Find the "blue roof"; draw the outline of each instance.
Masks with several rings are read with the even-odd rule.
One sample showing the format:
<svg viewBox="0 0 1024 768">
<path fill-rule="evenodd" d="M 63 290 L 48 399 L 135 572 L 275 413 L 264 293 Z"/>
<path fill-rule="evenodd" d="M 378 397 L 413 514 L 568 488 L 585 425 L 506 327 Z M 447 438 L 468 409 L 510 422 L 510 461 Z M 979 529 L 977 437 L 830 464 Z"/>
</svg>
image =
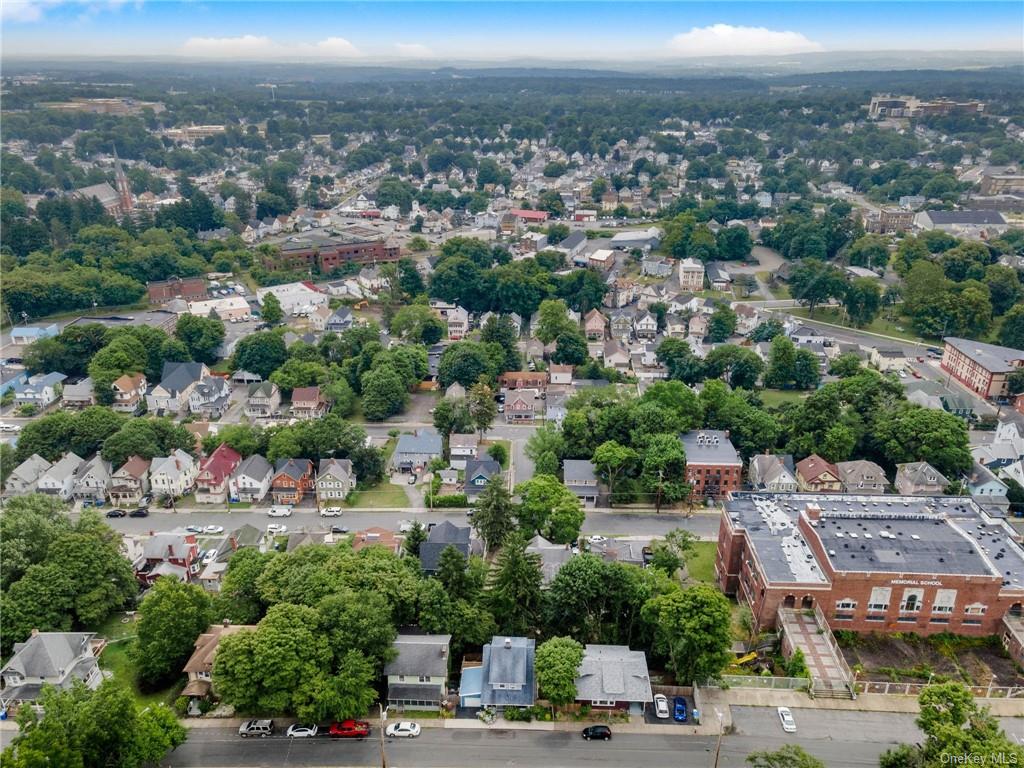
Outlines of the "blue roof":
<svg viewBox="0 0 1024 768">
<path fill-rule="evenodd" d="M 507 637 L 495 636 L 490 643 L 483 647 L 483 676 L 481 698 L 481 704 L 485 706 L 532 706 L 535 700 L 536 688 L 534 667 L 535 653 L 535 640 L 521 637 Z M 512 684 L 518 688 L 496 687 L 500 685 L 505 686 Z"/>
<path fill-rule="evenodd" d="M 402 434 L 399 438 L 395 451 L 395 455 L 406 454 L 440 454 L 442 450 L 442 439 L 439 433 L 434 429 L 427 428 L 418 430 L 415 434 Z"/>
</svg>

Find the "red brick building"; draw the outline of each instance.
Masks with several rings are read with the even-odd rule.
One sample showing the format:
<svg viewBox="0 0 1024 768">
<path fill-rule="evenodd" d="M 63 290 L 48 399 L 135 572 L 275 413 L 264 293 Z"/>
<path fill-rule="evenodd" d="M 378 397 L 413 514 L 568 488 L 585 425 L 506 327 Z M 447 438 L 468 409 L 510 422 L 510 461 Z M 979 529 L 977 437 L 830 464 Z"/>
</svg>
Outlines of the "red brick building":
<svg viewBox="0 0 1024 768">
<path fill-rule="evenodd" d="M 1003 615 L 1020 614 L 1024 596 L 1024 552 L 1011 529 L 1001 520 L 990 518 L 966 497 L 859 496 L 802 494 L 737 494 L 726 503 L 721 521 L 715 573 L 722 590 L 749 605 L 757 628 L 774 627 L 780 607 L 820 608 L 831 628 L 863 632 L 911 632 L 922 635 L 944 632 L 977 636 L 1003 633 Z"/>
<path fill-rule="evenodd" d="M 309 270 L 315 267 L 322 274 L 326 274 L 349 263 L 368 264 L 399 261 L 401 247 L 381 240 L 368 240 L 333 238 L 302 238 L 282 244 L 277 254 L 268 256 L 263 259 L 263 264 L 266 268 L 274 270 Z"/>
<path fill-rule="evenodd" d="M 272 494 L 275 504 L 299 504 L 305 495 L 313 491 L 315 481 L 312 462 L 307 459 L 280 459 L 276 462 L 272 482 Z"/>
<path fill-rule="evenodd" d="M 728 432 L 717 430 L 699 430 L 686 433 L 681 438 L 686 455 L 686 480 L 692 487 L 691 499 L 713 498 L 720 499 L 741 488 L 743 461 L 729 439 Z"/>
<path fill-rule="evenodd" d="M 147 289 L 149 301 L 157 304 L 180 298 L 186 301 L 195 301 L 207 299 L 206 280 L 201 277 L 180 278 L 172 277 L 167 280 L 147 282 Z"/>
<path fill-rule="evenodd" d="M 501 374 L 498 378 L 499 386 L 509 390 L 528 388 L 542 390 L 546 388 L 548 381 L 548 373 L 545 371 L 508 371 Z"/>
<path fill-rule="evenodd" d="M 1011 373 L 1024 366 L 1024 351 L 961 338 L 951 337 L 945 339 L 945 347 L 940 366 L 969 389 L 987 399 L 1005 398 L 1008 394 L 1008 378 Z"/>
</svg>

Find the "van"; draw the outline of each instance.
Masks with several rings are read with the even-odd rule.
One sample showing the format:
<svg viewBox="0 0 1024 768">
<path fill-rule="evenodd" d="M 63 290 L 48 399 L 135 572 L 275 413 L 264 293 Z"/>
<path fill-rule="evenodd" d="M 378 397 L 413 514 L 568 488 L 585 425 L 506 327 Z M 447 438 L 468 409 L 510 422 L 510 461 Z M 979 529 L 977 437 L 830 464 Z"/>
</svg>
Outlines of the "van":
<svg viewBox="0 0 1024 768">
<path fill-rule="evenodd" d="M 239 726 L 239 736 L 245 738 L 253 736 L 266 737 L 272 734 L 274 730 L 274 720 L 251 720 L 246 722 Z"/>
<path fill-rule="evenodd" d="M 270 508 L 267 513 L 269 517 L 289 517 L 292 513 L 292 507 L 288 505 L 275 505 Z"/>
</svg>

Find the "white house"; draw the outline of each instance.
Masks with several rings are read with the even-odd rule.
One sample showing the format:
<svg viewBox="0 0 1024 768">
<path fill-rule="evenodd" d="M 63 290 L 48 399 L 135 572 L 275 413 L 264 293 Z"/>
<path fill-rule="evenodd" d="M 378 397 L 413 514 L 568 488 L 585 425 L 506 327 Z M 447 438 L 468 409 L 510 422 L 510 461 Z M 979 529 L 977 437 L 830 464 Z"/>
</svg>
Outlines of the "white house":
<svg viewBox="0 0 1024 768">
<path fill-rule="evenodd" d="M 194 485 L 198 471 L 197 465 L 190 455 L 178 448 L 171 456 L 153 458 L 150 470 L 150 482 L 153 493 L 158 496 L 180 497 L 186 494 Z"/>
<path fill-rule="evenodd" d="M 72 497 L 77 471 L 84 461 L 78 455 L 69 452 L 62 458 L 51 466 L 40 476 L 37 486 L 37 492 L 50 495 L 54 495 L 66 501 Z"/>
<path fill-rule="evenodd" d="M 264 457 L 258 454 L 254 454 L 241 462 L 232 474 L 229 483 L 230 500 L 242 503 L 253 503 L 261 501 L 266 496 L 270 489 L 273 472 L 273 467 Z"/>
</svg>

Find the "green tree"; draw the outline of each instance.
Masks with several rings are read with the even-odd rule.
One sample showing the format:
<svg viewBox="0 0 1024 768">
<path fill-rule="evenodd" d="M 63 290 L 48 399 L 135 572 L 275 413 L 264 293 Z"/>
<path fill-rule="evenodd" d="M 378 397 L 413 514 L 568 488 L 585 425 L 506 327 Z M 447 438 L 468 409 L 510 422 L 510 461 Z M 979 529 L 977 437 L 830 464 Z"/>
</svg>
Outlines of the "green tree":
<svg viewBox="0 0 1024 768">
<path fill-rule="evenodd" d="M 690 532 L 683 529 L 675 529 L 667 533 L 664 540 L 656 542 L 652 545 L 652 566 L 661 568 L 669 577 L 674 576 L 676 571 L 685 565 L 687 557 L 692 553 L 696 537 Z"/>
<path fill-rule="evenodd" d="M 181 582 L 174 578 L 164 577 L 156 580 L 139 606 L 136 639 L 132 654 L 141 682 L 155 686 L 178 677 L 183 666 L 193 652 L 196 639 L 209 625 L 212 618 L 210 597 L 198 586 Z"/>
<path fill-rule="evenodd" d="M 725 260 L 743 260 L 749 257 L 752 250 L 753 242 L 746 227 L 738 225 L 721 229 L 716 235 L 718 257 Z"/>
<path fill-rule="evenodd" d="M 918 461 L 926 461 L 947 477 L 957 477 L 969 470 L 972 461 L 968 445 L 968 434 L 964 421 L 950 413 L 907 403 L 903 403 L 894 410 L 877 414 L 873 426 L 873 440 L 881 454 L 894 464 Z"/>
<path fill-rule="evenodd" d="M 0 587 L 4 591 L 21 578 L 30 566 L 45 562 L 51 544 L 59 536 L 72 528 L 71 523 L 65 511 L 65 504 L 57 497 L 40 494 L 12 497 L 5 504 L 4 513 L 0 517 L 0 561 L 4 562 L 0 573 Z"/>
<path fill-rule="evenodd" d="M 357 651 L 353 650 L 340 657 L 335 672 L 322 671 L 314 677 L 304 689 L 298 692 L 295 713 L 303 722 L 314 722 L 328 719 L 341 720 L 363 716 L 377 699 L 375 684 L 377 674 L 372 663 Z"/>
<path fill-rule="evenodd" d="M 235 347 L 232 366 L 236 370 L 242 370 L 257 374 L 264 379 L 269 379 L 272 373 L 284 364 L 288 358 L 288 354 L 284 339 L 280 333 L 266 332 L 258 332 L 239 339 Z"/>
<path fill-rule="evenodd" d="M 772 340 L 769 355 L 768 367 L 764 378 L 765 386 L 777 388 L 790 387 L 795 377 L 796 357 L 797 349 L 791 340 L 784 336 L 777 336 Z"/>
<path fill-rule="evenodd" d="M 442 550 L 438 563 L 437 578 L 443 586 L 449 597 L 455 599 L 465 597 L 469 589 L 469 583 L 466 568 L 467 564 L 465 556 L 454 545 L 449 545 Z"/>
<path fill-rule="evenodd" d="M 214 619 L 227 619 L 237 624 L 254 624 L 262 618 L 266 607 L 260 596 L 257 583 L 265 568 L 274 555 L 274 551 L 262 552 L 253 547 L 243 547 L 232 555 L 222 581 L 221 588 L 214 602 Z"/>
<path fill-rule="evenodd" d="M 843 353 L 830 362 L 828 370 L 829 374 L 837 377 L 844 378 L 855 375 L 863 370 L 860 359 L 856 353 Z"/>
<path fill-rule="evenodd" d="M 363 415 L 370 421 L 381 421 L 404 410 L 408 399 L 408 392 L 401 378 L 390 365 L 381 365 L 364 373 L 361 380 Z"/>
<path fill-rule="evenodd" d="M 438 378 L 441 385 L 446 388 L 456 381 L 468 388 L 483 378 L 489 382 L 499 374 L 501 364 L 504 359 L 504 351 L 499 345 L 461 341 L 447 347 L 441 357 L 438 367 Z"/>
<path fill-rule="evenodd" d="M 679 439 L 675 434 L 656 434 L 650 440 L 643 451 L 640 477 L 645 489 L 655 500 L 656 511 L 660 512 L 661 504 L 666 503 L 673 504 L 689 497 L 691 489 L 685 478 L 686 458 L 685 452 Z"/>
<path fill-rule="evenodd" d="M 588 358 L 588 350 L 586 340 L 578 330 L 560 333 L 556 340 L 556 348 L 551 357 L 552 362 L 559 364 L 572 365 L 582 365 Z"/>
<path fill-rule="evenodd" d="M 526 552 L 528 541 L 524 535 L 519 533 L 506 536 L 494 569 L 491 573 L 486 598 L 491 613 L 498 618 L 500 631 L 507 635 L 523 636 L 535 626 L 540 613 L 542 578 L 539 555 Z"/>
<path fill-rule="evenodd" d="M 471 417 L 465 400 L 461 399 L 444 398 L 439 401 L 435 407 L 432 421 L 435 428 L 445 440 L 453 433 L 462 433 L 468 431 L 471 425 Z"/>
<path fill-rule="evenodd" d="M 863 277 L 854 279 L 847 284 L 845 293 L 843 297 L 843 303 L 850 318 L 856 326 L 863 327 L 871 323 L 877 316 L 881 307 L 881 289 L 877 280 L 870 278 Z"/>
<path fill-rule="evenodd" d="M 730 344 L 724 344 L 713 349 L 708 353 L 704 361 L 704 374 L 709 378 L 723 378 L 735 389 L 743 389 L 752 390 L 756 388 L 758 381 L 765 370 L 765 362 L 751 349 Z"/>
<path fill-rule="evenodd" d="M 575 681 L 579 674 L 579 668 L 583 658 L 583 646 L 572 637 L 552 637 L 537 647 L 535 657 L 535 668 L 540 694 L 556 707 L 565 706 L 574 702 L 577 694 Z"/>
<path fill-rule="evenodd" d="M 537 326 L 534 330 L 534 336 L 544 344 L 549 344 L 564 333 L 571 333 L 578 330 L 578 326 L 569 319 L 567 303 L 560 299 L 548 299 L 542 301 L 538 309 L 538 317 Z"/>
<path fill-rule="evenodd" d="M 787 744 L 774 751 L 763 751 L 750 753 L 746 759 L 752 768 L 826 768 L 825 763 L 810 755 L 800 746 L 793 744 Z"/>
<path fill-rule="evenodd" d="M 528 534 L 539 533 L 555 543 L 562 544 L 569 543 L 577 540 L 585 517 L 579 498 L 555 477 L 550 475 L 535 474 L 533 478 L 518 485 L 515 490 L 521 501 L 516 510 L 519 527 Z"/>
<path fill-rule="evenodd" d="M 667 658 L 678 683 L 702 683 L 717 678 L 731 658 L 731 612 L 728 601 L 715 587 L 701 584 L 682 591 L 672 592 L 652 598 L 643 606 L 643 616 L 654 628 L 654 650 Z"/>
<path fill-rule="evenodd" d="M 609 440 L 598 446 L 594 451 L 592 460 L 595 468 L 609 486 L 609 503 L 614 506 L 615 498 L 615 481 L 618 476 L 631 470 L 639 458 L 636 451 L 613 440 Z"/>
<path fill-rule="evenodd" d="M 413 522 L 411 529 L 406 534 L 403 546 L 405 551 L 410 555 L 418 558 L 420 545 L 427 539 L 427 533 L 423 525 L 418 520 Z"/>
<path fill-rule="evenodd" d="M 420 304 L 411 304 L 400 308 L 391 321 L 390 329 L 392 333 L 412 343 L 431 345 L 437 343 L 444 335 L 446 328 L 445 324 L 434 313 L 428 306 Z"/>
<path fill-rule="evenodd" d="M 793 297 L 808 308 L 812 317 L 817 306 L 833 298 L 840 298 L 845 294 L 846 280 L 842 271 L 833 265 L 816 259 L 806 259 L 793 268 L 790 280 L 790 287 Z"/>
<path fill-rule="evenodd" d="M 885 239 L 878 235 L 867 234 L 860 237 L 851 244 L 847 252 L 847 256 L 851 265 L 872 268 L 883 268 L 888 264 L 889 256 L 889 250 Z"/>
<path fill-rule="evenodd" d="M 707 340 L 711 343 L 718 343 L 725 342 L 735 331 L 737 323 L 737 317 L 735 312 L 727 306 L 723 305 L 717 308 L 710 317 L 708 324 Z"/>
<path fill-rule="evenodd" d="M 670 338 L 664 340 L 659 346 L 656 353 L 658 361 L 665 366 L 670 379 L 684 382 L 691 385 L 700 382 L 704 377 L 702 361 L 694 355 L 692 348 L 684 340 L 676 338 Z"/>
<path fill-rule="evenodd" d="M 1005 314 L 999 335 L 999 342 L 1005 346 L 1016 349 L 1024 349 L 1024 304 L 1016 304 Z"/>
<path fill-rule="evenodd" d="M 281 323 L 284 318 L 284 313 L 280 301 L 274 293 L 268 293 L 263 297 L 261 308 L 261 316 L 264 322 L 272 327 Z"/>
<path fill-rule="evenodd" d="M 375 590 L 366 589 L 358 592 L 348 591 L 334 593 L 322 599 L 317 606 L 322 631 L 327 634 L 329 646 L 336 660 L 341 659 L 351 651 L 356 651 L 371 663 L 376 673 L 382 672 L 384 665 L 394 657 L 393 644 L 397 633 L 391 618 L 391 606 L 386 596 Z"/>
<path fill-rule="evenodd" d="M 474 510 L 471 525 L 484 542 L 487 552 L 491 551 L 502 544 L 515 527 L 514 510 L 510 495 L 503 479 L 499 474 L 490 479 L 474 504 Z"/>
<path fill-rule="evenodd" d="M 204 363 L 211 364 L 217 361 L 217 351 L 225 338 L 225 331 L 223 323 L 220 319 L 199 317 L 189 314 L 179 315 L 175 330 L 175 336 L 184 343 L 193 359 Z"/>
<path fill-rule="evenodd" d="M 470 417 L 481 438 L 490 427 L 497 414 L 497 404 L 494 398 L 494 390 L 484 382 L 478 382 L 472 386 L 467 394 L 467 403 Z"/>
</svg>

